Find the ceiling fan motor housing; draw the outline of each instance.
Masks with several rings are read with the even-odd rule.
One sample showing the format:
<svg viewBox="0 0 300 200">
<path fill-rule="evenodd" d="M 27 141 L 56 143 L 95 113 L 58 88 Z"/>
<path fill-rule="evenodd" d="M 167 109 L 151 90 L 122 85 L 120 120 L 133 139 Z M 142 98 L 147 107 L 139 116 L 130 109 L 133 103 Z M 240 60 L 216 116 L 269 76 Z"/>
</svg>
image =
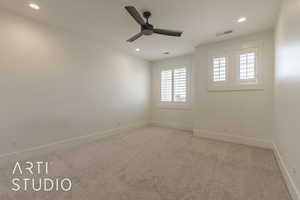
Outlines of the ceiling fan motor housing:
<svg viewBox="0 0 300 200">
<path fill-rule="evenodd" d="M 152 35 L 153 33 L 153 29 L 154 29 L 153 25 L 152 25 L 148 23 L 146 23 L 146 24 L 141 26 L 141 32 L 145 35 Z"/>
<path fill-rule="evenodd" d="M 143 11 L 143 15 L 148 21 L 148 18 L 152 17 L 151 16 L 151 12 L 147 11 L 145 11 L 144 13 Z"/>
</svg>

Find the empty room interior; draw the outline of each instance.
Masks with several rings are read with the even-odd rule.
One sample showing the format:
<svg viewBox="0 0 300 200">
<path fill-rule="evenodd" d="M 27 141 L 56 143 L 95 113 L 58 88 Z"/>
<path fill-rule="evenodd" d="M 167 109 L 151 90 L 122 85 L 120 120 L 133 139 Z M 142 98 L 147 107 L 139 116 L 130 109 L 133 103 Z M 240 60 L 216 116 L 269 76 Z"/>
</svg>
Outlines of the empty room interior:
<svg viewBox="0 0 300 200">
<path fill-rule="evenodd" d="M 110 0 L 75 1 L 71 0 L 0 0 L 0 200 L 186 200 L 300 200 L 300 0 Z"/>
</svg>

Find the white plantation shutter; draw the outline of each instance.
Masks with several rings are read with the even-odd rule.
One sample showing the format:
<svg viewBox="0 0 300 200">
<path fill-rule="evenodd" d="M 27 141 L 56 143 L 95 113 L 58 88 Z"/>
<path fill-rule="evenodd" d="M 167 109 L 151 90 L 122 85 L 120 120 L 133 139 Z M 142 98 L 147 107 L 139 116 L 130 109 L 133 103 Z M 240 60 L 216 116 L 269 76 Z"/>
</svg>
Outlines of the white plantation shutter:
<svg viewBox="0 0 300 200">
<path fill-rule="evenodd" d="M 225 81 L 226 79 L 226 57 L 217 57 L 219 58 L 214 58 L 213 61 L 213 80 L 214 82 Z"/>
<path fill-rule="evenodd" d="M 174 69 L 174 76 L 173 74 L 174 80 L 174 94 L 173 98 L 174 102 L 184 102 L 186 101 L 187 91 L 187 75 L 186 68 L 180 68 L 178 69 Z"/>
<path fill-rule="evenodd" d="M 256 60 L 256 56 L 254 52 L 249 53 L 241 54 L 240 55 L 240 79 L 245 80 L 249 79 L 253 79 L 256 78 Z"/>
<path fill-rule="evenodd" d="M 161 101 L 164 102 L 171 102 L 172 100 L 172 70 L 163 70 L 165 71 L 161 71 Z"/>
<path fill-rule="evenodd" d="M 180 68 L 178 68 L 167 70 L 162 70 L 161 73 L 161 86 L 160 90 L 161 94 L 161 102 L 186 102 L 187 98 L 187 69 L 184 67 Z"/>
</svg>

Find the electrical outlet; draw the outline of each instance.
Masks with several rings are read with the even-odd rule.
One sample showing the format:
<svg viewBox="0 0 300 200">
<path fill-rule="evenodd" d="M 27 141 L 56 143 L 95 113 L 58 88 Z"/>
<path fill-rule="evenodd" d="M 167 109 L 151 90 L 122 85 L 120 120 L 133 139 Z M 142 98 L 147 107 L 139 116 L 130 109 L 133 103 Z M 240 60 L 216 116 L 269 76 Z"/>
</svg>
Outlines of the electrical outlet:
<svg viewBox="0 0 300 200">
<path fill-rule="evenodd" d="M 120 127 L 121 125 L 121 123 L 119 121 L 117 124 L 117 127 Z"/>
</svg>

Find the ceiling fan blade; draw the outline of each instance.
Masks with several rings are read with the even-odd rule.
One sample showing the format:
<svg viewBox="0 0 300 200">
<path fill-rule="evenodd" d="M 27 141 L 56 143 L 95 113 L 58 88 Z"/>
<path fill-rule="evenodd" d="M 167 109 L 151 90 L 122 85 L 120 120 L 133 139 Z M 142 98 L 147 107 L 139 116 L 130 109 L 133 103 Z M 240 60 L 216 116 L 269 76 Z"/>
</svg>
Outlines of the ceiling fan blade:
<svg viewBox="0 0 300 200">
<path fill-rule="evenodd" d="M 125 6 L 125 8 L 129 13 L 136 21 L 138 23 L 141 25 L 145 25 L 145 22 L 135 7 L 131 6 Z"/>
<path fill-rule="evenodd" d="M 134 41 L 143 35 L 143 33 L 141 32 L 135 35 L 126 41 L 130 42 L 133 42 Z"/>
<path fill-rule="evenodd" d="M 170 30 L 162 29 L 154 29 L 153 32 L 159 34 L 170 36 L 174 36 L 179 37 L 181 36 L 183 32 L 179 31 Z"/>
</svg>

